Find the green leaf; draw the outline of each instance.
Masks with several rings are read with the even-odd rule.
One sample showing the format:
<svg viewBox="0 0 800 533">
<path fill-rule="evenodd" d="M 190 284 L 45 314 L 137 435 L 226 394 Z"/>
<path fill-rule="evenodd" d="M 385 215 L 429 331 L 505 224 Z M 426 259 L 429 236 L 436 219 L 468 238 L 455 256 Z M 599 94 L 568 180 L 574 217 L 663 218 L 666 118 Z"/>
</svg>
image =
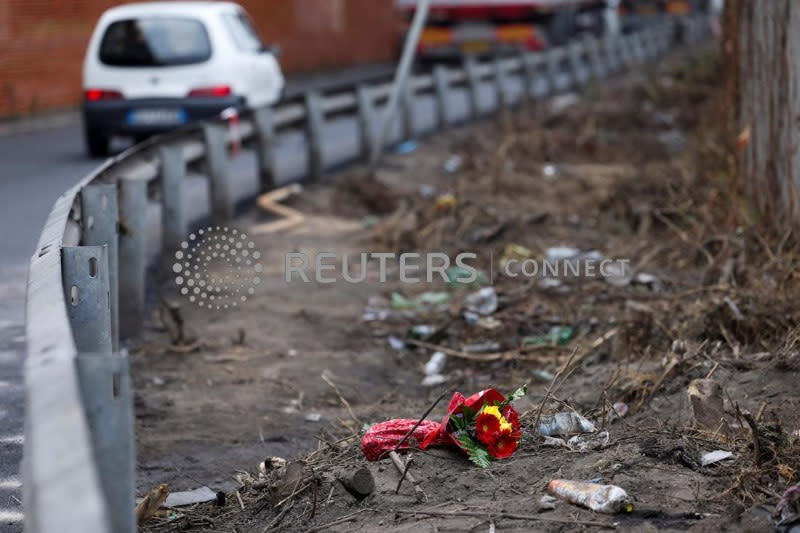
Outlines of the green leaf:
<svg viewBox="0 0 800 533">
<path fill-rule="evenodd" d="M 499 404 L 498 407 L 501 411 L 512 402 L 521 398 L 527 394 L 527 384 L 522 385 L 524 386 L 518 388 L 507 397 L 505 401 Z"/>
<path fill-rule="evenodd" d="M 461 443 L 467 454 L 470 461 L 482 468 L 486 468 L 490 466 L 491 458 L 487 450 L 486 450 L 472 439 L 469 435 L 466 434 L 458 436 L 459 443 Z"/>
<path fill-rule="evenodd" d="M 464 416 L 465 424 L 468 426 L 473 424 L 475 419 L 476 415 L 475 411 L 466 405 L 462 405 L 461 410 Z"/>
</svg>

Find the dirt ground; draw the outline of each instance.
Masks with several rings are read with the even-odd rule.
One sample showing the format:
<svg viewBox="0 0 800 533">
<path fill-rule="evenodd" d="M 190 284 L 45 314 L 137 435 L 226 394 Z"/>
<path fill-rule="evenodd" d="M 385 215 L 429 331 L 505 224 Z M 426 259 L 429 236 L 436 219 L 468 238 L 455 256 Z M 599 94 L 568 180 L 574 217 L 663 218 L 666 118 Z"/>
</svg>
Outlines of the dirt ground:
<svg viewBox="0 0 800 533">
<path fill-rule="evenodd" d="M 224 506 L 208 503 L 152 518 L 143 531 L 567 531 L 615 528 L 628 531 L 771 531 L 775 525 L 771 512 L 800 469 L 798 389 L 796 238 L 772 233 L 749 212 L 718 136 L 717 70 L 713 59 L 701 55 L 693 60 L 673 59 L 655 69 L 587 88 L 575 103 L 563 98 L 521 109 L 500 119 L 426 138 L 412 154 L 390 154 L 373 181 L 360 168 L 345 172 L 326 184 L 311 186 L 287 204 L 305 214 L 305 222 L 289 231 L 253 236 L 252 226 L 268 218 L 253 209 L 236 227 L 251 235 L 265 268 L 254 296 L 235 309 L 215 311 L 194 306 L 177 294 L 170 296 L 181 308 L 154 316 L 145 342 L 134 355 L 140 496 L 160 482 L 174 491 L 205 485 L 228 494 Z M 441 393 L 473 393 L 490 386 L 508 392 L 528 382 L 529 394 L 516 403 L 526 437 L 515 455 L 481 470 L 451 449 L 415 450 L 409 471 L 419 484 L 404 480 L 389 459 L 368 464 L 360 450 L 360 437 L 370 424 L 394 418 L 419 418 Z M 374 260 L 363 283 L 285 282 L 284 261 L 288 252 L 354 254 L 362 251 L 474 253 L 498 299 L 497 309 L 476 324 L 464 318 L 465 299 L 479 287 L 449 287 L 445 282 L 402 284 L 393 262 L 387 283 L 379 283 Z M 551 247 L 570 247 L 630 261 L 634 280 L 615 284 L 601 278 L 559 278 L 558 283 L 503 275 L 499 267 L 510 246 L 540 261 Z M 539 508 L 548 482 L 555 478 L 598 481 L 623 487 L 634 501 L 633 512 L 608 516 L 559 501 L 552 510 Z M 580 452 L 544 444 L 534 428 L 539 413 L 578 411 L 611 435 L 603 448 Z M 703 405 L 693 406 L 687 391 L 692 380 L 708 378 L 722 387 L 714 427 L 702 424 Z M 375 490 L 361 501 L 350 494 L 336 477 L 366 465 L 375 480 Z M 422 386 L 423 366 L 437 348 L 448 353 L 442 385 Z M 448 293 L 446 304 L 398 310 L 396 292 L 410 299 L 427 291 Z M 528 346 L 523 339 L 548 333 L 554 326 L 573 329 L 564 343 Z M 702 467 L 703 452 L 730 450 L 734 457 Z M 296 461 L 261 473 L 258 464 L 274 456 Z M 436 332 L 423 341 L 413 338 L 411 326 L 433 325 Z M 447 397 L 429 415 L 438 421 L 446 408 Z M 497 343 L 485 352 L 469 351 L 475 343 Z M 391 346 L 390 335 L 406 343 L 402 350 Z"/>
</svg>

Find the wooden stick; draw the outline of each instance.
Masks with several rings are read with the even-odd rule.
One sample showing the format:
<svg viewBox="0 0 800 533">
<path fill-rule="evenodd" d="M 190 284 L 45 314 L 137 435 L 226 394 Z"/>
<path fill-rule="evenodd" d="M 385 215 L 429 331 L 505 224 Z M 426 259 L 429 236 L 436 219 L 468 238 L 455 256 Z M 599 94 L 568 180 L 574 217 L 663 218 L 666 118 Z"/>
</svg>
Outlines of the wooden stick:
<svg viewBox="0 0 800 533">
<path fill-rule="evenodd" d="M 394 451 L 398 451 L 400 447 L 408 438 L 418 428 L 422 421 L 426 418 L 439 402 L 443 399 L 447 392 L 444 392 L 431 404 L 425 412 L 418 420 L 414 425 L 403 437 L 394 448 Z"/>
<path fill-rule="evenodd" d="M 411 515 L 418 514 L 441 517 L 458 517 L 456 516 L 483 518 L 522 520 L 540 521 L 576 525 L 581 525 L 601 527 L 611 529 L 617 528 L 613 523 L 607 522 L 574 520 L 553 518 L 535 515 L 529 515 L 501 512 L 485 512 L 485 513 L 470 511 L 453 511 L 397 510 L 393 510 L 394 513 Z"/>
<path fill-rule="evenodd" d="M 351 417 L 355 421 L 360 425 L 362 425 L 361 421 L 355 414 L 349 402 L 345 399 L 341 393 L 338 388 L 328 376 L 324 373 L 320 376 L 327 384 L 333 388 L 342 404 L 346 407 Z"/>
<path fill-rule="evenodd" d="M 340 524 L 353 520 L 355 516 L 369 509 L 363 509 L 349 514 L 342 517 L 338 519 L 323 525 L 313 527 L 305 531 L 305 533 L 316 533 L 327 529 Z"/>
</svg>

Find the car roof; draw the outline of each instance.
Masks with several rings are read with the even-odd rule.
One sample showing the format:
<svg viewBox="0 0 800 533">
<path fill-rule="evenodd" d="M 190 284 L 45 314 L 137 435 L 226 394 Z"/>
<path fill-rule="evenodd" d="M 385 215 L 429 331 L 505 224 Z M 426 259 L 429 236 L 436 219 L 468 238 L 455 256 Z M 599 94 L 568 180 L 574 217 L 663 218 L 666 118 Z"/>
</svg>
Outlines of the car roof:
<svg viewBox="0 0 800 533">
<path fill-rule="evenodd" d="M 228 12 L 234 9 L 242 9 L 238 4 L 231 2 L 199 1 L 166 1 L 162 2 L 145 2 L 125 4 L 108 9 L 103 15 L 103 18 L 116 18 L 130 16 L 180 14 L 193 14 L 202 16 L 211 13 Z"/>
</svg>

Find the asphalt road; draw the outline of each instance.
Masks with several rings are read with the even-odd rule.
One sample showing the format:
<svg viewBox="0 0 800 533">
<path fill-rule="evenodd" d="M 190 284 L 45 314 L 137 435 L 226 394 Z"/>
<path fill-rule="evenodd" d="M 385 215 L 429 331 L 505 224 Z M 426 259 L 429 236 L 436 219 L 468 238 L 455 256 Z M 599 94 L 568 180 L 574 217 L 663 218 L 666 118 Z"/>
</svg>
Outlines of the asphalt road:
<svg viewBox="0 0 800 533">
<path fill-rule="evenodd" d="M 47 216 L 56 198 L 101 162 L 85 157 L 80 123 L 77 115 L 37 125 L 32 131 L 0 124 L 0 270 L 0 532 L 22 531 L 22 483 L 19 464 L 22 457 L 24 416 L 23 364 L 24 358 L 24 301 L 27 265 Z M 358 127 L 354 118 L 345 117 L 328 121 L 324 128 L 323 156 L 327 165 L 339 164 L 356 159 L 360 149 Z M 302 176 L 307 170 L 307 144 L 301 130 L 280 133 L 277 140 L 280 181 L 289 181 Z M 231 163 L 230 170 L 236 196 L 244 197 L 256 194 L 255 160 L 252 154 L 245 154 Z M 433 96 L 422 96 L 415 100 L 413 119 L 417 134 L 433 130 L 436 121 L 435 104 Z M 197 215 L 208 205 L 206 180 L 198 176 L 193 176 L 185 200 L 190 216 Z M 449 119 L 454 122 L 469 118 L 469 98 L 466 89 L 452 91 L 448 107 Z M 491 112 L 498 105 L 493 85 L 487 82 L 480 87 L 479 106 L 483 112 Z M 318 75 L 292 80 L 288 91 L 293 92 L 321 85 L 328 77 Z M 386 65 L 343 75 L 339 80 L 343 86 L 355 78 L 371 78 L 386 72 Z M 512 101 L 519 97 L 522 87 L 518 80 L 509 80 L 506 90 Z M 157 206 L 151 206 L 150 226 L 156 231 L 160 214 Z M 400 120 L 390 135 L 389 142 L 401 140 Z M 541 95 L 547 88 L 542 79 L 533 90 Z M 158 250 L 158 240 L 150 242 L 151 252 Z M 569 85 L 569 77 L 564 73 L 564 81 Z M 372 127 L 379 127 L 380 117 Z"/>
</svg>

